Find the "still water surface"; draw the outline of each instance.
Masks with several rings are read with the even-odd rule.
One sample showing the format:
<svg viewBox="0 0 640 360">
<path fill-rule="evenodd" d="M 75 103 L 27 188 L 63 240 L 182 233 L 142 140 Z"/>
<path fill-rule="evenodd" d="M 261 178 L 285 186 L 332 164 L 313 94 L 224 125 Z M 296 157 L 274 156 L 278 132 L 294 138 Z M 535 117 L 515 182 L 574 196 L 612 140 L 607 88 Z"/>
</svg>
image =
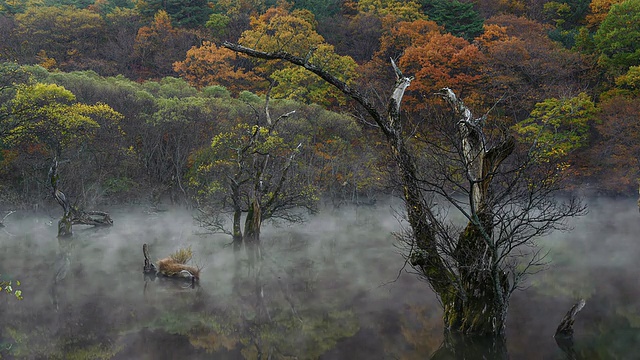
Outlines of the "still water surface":
<svg viewBox="0 0 640 360">
<path fill-rule="evenodd" d="M 427 285 L 402 269 L 403 262 L 391 233 L 400 229 L 393 213 L 401 207 L 382 205 L 372 208 L 347 208 L 323 212 L 301 225 L 264 228 L 262 236 L 266 256 L 263 266 L 250 272 L 244 262 L 238 275 L 229 238 L 222 235 L 202 235 L 187 211 L 145 212 L 143 208 L 111 209 L 115 227 L 101 229 L 74 227 L 74 236 L 69 242 L 56 239 L 57 208 L 41 216 L 13 214 L 6 221 L 6 231 L 0 231 L 0 272 L 3 277 L 21 281 L 22 301 L 0 294 L 0 358 L 123 359 L 426 359 L 436 352 L 443 342 L 442 314 L 436 298 Z M 614 201 L 601 199 L 589 201 L 590 214 L 574 221 L 574 232 L 558 233 L 541 240 L 543 248 L 549 251 L 549 269 L 528 279 L 529 288 L 512 296 L 507 329 L 507 348 L 511 359 L 564 359 L 568 356 L 558 348 L 552 336 L 561 317 L 580 296 L 588 300 L 575 325 L 574 359 L 640 359 L 640 240 L 640 215 L 633 200 Z M 164 257 L 181 247 L 190 246 L 195 254 L 194 263 L 202 268 L 200 286 L 193 290 L 176 281 L 146 280 L 142 274 L 143 257 L 141 247 L 148 242 L 153 259 Z"/>
</svg>

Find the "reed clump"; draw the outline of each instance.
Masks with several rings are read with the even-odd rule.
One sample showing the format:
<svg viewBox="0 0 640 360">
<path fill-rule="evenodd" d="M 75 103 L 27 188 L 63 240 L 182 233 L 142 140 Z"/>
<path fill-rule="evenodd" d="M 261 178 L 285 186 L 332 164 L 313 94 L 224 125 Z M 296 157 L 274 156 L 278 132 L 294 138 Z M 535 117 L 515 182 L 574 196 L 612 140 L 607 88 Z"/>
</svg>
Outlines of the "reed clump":
<svg viewBox="0 0 640 360">
<path fill-rule="evenodd" d="M 199 279 L 200 272 L 200 268 L 185 264 L 194 256 L 190 245 L 187 247 L 178 249 L 168 257 L 161 259 L 157 261 L 158 273 L 170 277 L 183 276 L 183 271 L 188 271 L 194 278 Z"/>
</svg>

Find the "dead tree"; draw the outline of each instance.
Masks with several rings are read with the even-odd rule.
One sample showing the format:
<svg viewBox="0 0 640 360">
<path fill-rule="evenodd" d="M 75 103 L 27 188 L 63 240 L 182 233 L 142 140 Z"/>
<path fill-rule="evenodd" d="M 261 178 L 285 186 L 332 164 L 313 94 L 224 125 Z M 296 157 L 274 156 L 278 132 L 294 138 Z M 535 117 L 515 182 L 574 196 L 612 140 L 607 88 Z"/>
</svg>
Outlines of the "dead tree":
<svg viewBox="0 0 640 360">
<path fill-rule="evenodd" d="M 576 303 L 572 307 L 563 318 L 558 326 L 554 335 L 554 339 L 559 347 L 566 355 L 569 360 L 577 359 L 578 357 L 574 348 L 573 337 L 574 331 L 573 327 L 577 313 L 582 310 L 586 303 L 585 299 L 581 299 Z"/>
<path fill-rule="evenodd" d="M 13 211 L 8 211 L 6 215 L 0 220 L 0 228 L 5 227 L 4 222 L 7 217 L 16 212 L 12 210 Z"/>
<path fill-rule="evenodd" d="M 53 192 L 53 196 L 63 209 L 63 216 L 58 222 L 58 237 L 68 237 L 72 235 L 72 226 L 77 224 L 97 226 L 113 226 L 113 221 L 108 213 L 101 211 L 90 211 L 86 212 L 71 204 L 68 198 L 59 188 L 58 160 L 55 157 L 49 171 L 49 177 Z"/>
<path fill-rule="evenodd" d="M 407 258 L 413 267 L 430 285 L 439 297 L 444 310 L 445 328 L 466 334 L 503 334 L 510 295 L 539 262 L 536 250 L 524 251 L 536 238 L 556 229 L 564 228 L 566 218 L 582 214 L 586 210 L 580 201 L 570 197 L 565 202 L 553 196 L 560 189 L 562 175 L 558 166 L 539 158 L 535 145 L 514 156 L 517 145 L 511 136 L 503 136 L 495 141 L 487 141 L 484 129 L 486 118 L 474 118 L 469 108 L 449 89 L 443 89 L 439 94 L 449 105 L 448 120 L 449 130 L 437 138 L 436 134 L 425 134 L 426 142 L 418 148 L 411 144 L 412 137 L 404 131 L 400 115 L 402 99 L 413 78 L 405 76 L 392 61 L 397 78 L 387 104 L 377 104 L 359 91 L 306 59 L 282 51 L 264 52 L 230 43 L 223 43 L 226 48 L 257 58 L 268 60 L 283 60 L 307 69 L 336 87 L 363 107 L 385 137 L 395 162 L 406 208 L 406 219 L 410 227 L 402 239 L 407 246 Z M 460 227 L 445 216 L 449 208 L 456 209 L 465 216 L 468 225 Z M 507 163 L 507 158 L 516 158 Z"/>
<path fill-rule="evenodd" d="M 577 313 L 582 310 L 586 303 L 585 299 L 581 299 L 575 304 L 572 307 L 567 313 L 561 321 L 555 333 L 554 338 L 568 338 L 572 337 L 574 332 L 573 327 Z"/>
</svg>

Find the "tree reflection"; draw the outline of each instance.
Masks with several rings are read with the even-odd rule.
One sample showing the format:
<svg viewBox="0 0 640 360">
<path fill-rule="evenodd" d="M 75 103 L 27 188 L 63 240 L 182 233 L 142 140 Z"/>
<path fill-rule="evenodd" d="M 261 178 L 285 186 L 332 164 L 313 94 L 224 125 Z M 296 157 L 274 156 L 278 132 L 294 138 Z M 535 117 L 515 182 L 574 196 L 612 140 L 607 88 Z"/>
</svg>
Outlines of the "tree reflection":
<svg viewBox="0 0 640 360">
<path fill-rule="evenodd" d="M 461 334 L 456 332 L 445 331 L 443 342 L 441 346 L 430 358 L 432 360 L 450 360 L 465 359 L 469 360 L 478 359 L 493 359 L 497 360 L 509 358 L 506 343 L 506 338 L 504 335 L 492 336 L 470 336 Z"/>
<path fill-rule="evenodd" d="M 505 336 L 471 336 L 443 329 L 441 318 L 441 310 L 433 306 L 412 305 L 396 319 L 399 323 L 401 339 L 390 339 L 385 346 L 385 351 L 394 358 L 406 360 L 415 359 L 448 360 L 469 359 L 509 359 Z M 405 342 L 406 346 L 399 346 L 399 342 Z M 384 334 L 380 334 L 382 338 Z"/>
<path fill-rule="evenodd" d="M 248 359 L 289 358 L 319 358 L 322 354 L 335 347 L 340 339 L 352 336 L 358 331 L 359 325 L 355 314 L 345 304 L 338 301 L 327 299 L 326 295 L 314 290 L 313 282 L 319 281 L 322 276 L 308 269 L 304 277 L 300 275 L 306 271 L 304 265 L 310 266 L 309 259 L 302 257 L 296 261 L 285 264 L 273 260 L 267 255 L 249 274 L 245 267 L 235 267 L 240 270 L 235 275 L 231 294 L 225 299 L 217 299 L 218 309 L 207 309 L 206 316 L 186 334 L 193 346 L 215 354 L 230 351 L 239 351 L 242 357 Z"/>
</svg>

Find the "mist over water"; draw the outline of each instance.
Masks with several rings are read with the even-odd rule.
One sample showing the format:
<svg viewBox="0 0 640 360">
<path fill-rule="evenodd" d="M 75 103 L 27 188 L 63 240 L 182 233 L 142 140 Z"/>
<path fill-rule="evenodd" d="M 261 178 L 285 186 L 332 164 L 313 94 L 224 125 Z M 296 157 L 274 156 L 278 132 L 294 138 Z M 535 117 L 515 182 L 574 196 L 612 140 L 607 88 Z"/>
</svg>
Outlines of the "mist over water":
<svg viewBox="0 0 640 360">
<path fill-rule="evenodd" d="M 109 228 L 74 227 L 74 237 L 69 240 L 56 239 L 59 208 L 51 208 L 49 215 L 13 214 L 5 220 L 5 231 L 0 230 L 0 273 L 3 277 L 21 281 L 22 301 L 0 294 L 0 354 L 4 358 L 43 358 L 190 359 L 285 358 L 289 357 L 333 359 L 374 358 L 427 359 L 443 342 L 442 311 L 431 289 L 414 275 L 402 270 L 404 262 L 391 232 L 401 230 L 394 213 L 403 209 L 398 200 L 372 207 L 348 207 L 320 212 L 303 224 L 264 226 L 261 235 L 265 257 L 263 267 L 250 271 L 244 262 L 236 275 L 236 260 L 228 236 L 207 234 L 193 222 L 192 213 L 180 208 L 152 214 L 141 207 L 109 209 L 115 224 Z M 559 320 L 579 297 L 587 298 L 587 304 L 575 322 L 575 348 L 579 359 L 637 358 L 640 353 L 640 281 L 638 277 L 640 218 L 635 200 L 589 200 L 589 215 L 572 220 L 573 232 L 556 233 L 539 241 L 548 252 L 549 268 L 527 280 L 528 290 L 513 294 L 507 328 L 507 347 L 512 359 L 562 359 L 566 357 L 557 347 L 552 337 Z M 152 260 L 162 258 L 182 247 L 191 246 L 194 254 L 193 264 L 202 267 L 200 285 L 195 290 L 178 281 L 159 279 L 144 281 L 142 243 L 149 243 Z M 57 263 L 69 260 L 68 272 L 60 281 L 54 282 Z"/>
</svg>

